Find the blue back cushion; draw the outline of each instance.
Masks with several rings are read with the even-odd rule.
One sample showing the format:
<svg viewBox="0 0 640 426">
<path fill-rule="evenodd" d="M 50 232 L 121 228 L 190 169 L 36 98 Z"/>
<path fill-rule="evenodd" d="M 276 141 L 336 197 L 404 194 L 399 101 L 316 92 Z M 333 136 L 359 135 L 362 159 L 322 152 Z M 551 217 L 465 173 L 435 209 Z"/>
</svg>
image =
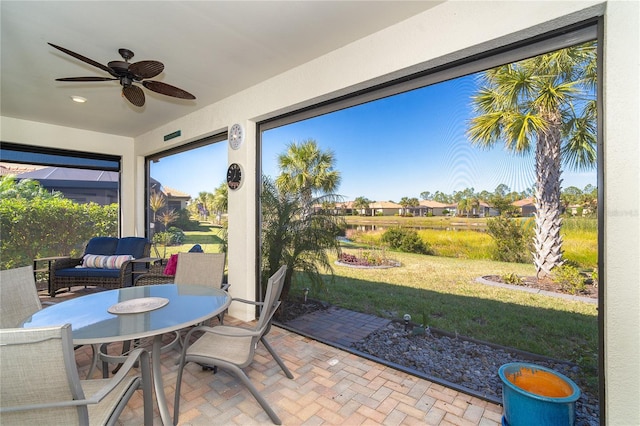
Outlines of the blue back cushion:
<svg viewBox="0 0 640 426">
<path fill-rule="evenodd" d="M 125 237 L 120 239 L 115 250 L 115 255 L 124 255 L 128 254 L 132 255 L 136 259 L 144 257 L 144 250 L 145 246 L 148 242 L 147 238 L 137 237 Z"/>
<path fill-rule="evenodd" d="M 114 255 L 119 242 L 119 239 L 114 237 L 95 237 L 90 239 L 85 250 L 85 254 Z"/>
</svg>

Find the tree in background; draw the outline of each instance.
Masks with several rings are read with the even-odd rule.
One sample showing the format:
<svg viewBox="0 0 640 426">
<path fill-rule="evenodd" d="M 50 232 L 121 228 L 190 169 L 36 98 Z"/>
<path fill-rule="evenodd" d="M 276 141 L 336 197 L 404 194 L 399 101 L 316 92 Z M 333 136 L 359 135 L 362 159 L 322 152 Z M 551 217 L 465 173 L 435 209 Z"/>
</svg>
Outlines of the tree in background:
<svg viewBox="0 0 640 426">
<path fill-rule="evenodd" d="M 479 90 L 472 98 L 475 115 L 469 122 L 468 134 L 472 144 L 488 149 L 500 142 L 511 152 L 521 155 L 529 152 L 535 148 L 536 171 L 534 259 L 538 277 L 549 276 L 553 268 L 563 264 L 562 252 L 560 184 L 562 163 L 578 170 L 588 170 L 596 164 L 596 112 L 595 91 L 597 74 L 595 41 L 559 50 L 532 58 L 491 69 L 483 73 Z"/>
<path fill-rule="evenodd" d="M 149 205 L 154 214 L 153 217 L 154 224 L 157 220 L 157 212 L 163 209 L 167 204 L 166 197 L 161 193 L 156 191 L 152 191 L 150 198 Z"/>
<path fill-rule="evenodd" d="M 423 200 L 432 200 L 433 198 L 433 194 L 430 193 L 432 192 L 426 191 L 420 193 L 420 198 Z"/>
<path fill-rule="evenodd" d="M 356 197 L 354 201 L 352 206 L 354 210 L 357 210 L 360 215 L 362 211 L 366 215 L 372 201 L 363 196 L 358 196 L 360 197 Z"/>
<path fill-rule="evenodd" d="M 228 186 L 226 182 L 222 182 L 215 190 L 213 195 L 211 198 L 212 203 L 211 204 L 212 211 L 216 211 L 216 221 L 219 225 L 222 220 L 222 215 L 228 211 Z"/>
<path fill-rule="evenodd" d="M 452 203 L 453 199 L 451 196 L 444 193 L 440 191 L 436 191 L 433 196 L 432 199 L 434 201 L 439 202 L 444 204 L 448 204 Z"/>
<path fill-rule="evenodd" d="M 458 214 L 466 213 L 466 216 L 469 217 L 473 213 L 474 209 L 479 208 L 479 199 L 476 193 L 474 188 L 466 188 L 461 191 L 455 191 L 453 195 L 453 199 L 457 206 Z"/>
<path fill-rule="evenodd" d="M 489 203 L 493 207 L 500 212 L 501 215 L 512 216 L 517 212 L 517 208 L 511 204 L 521 198 L 518 194 L 510 191 L 510 188 L 504 184 L 499 184 L 491 195 L 485 198 Z"/>
<path fill-rule="evenodd" d="M 333 269 L 328 256 L 329 252 L 339 253 L 340 245 L 337 238 L 342 232 L 344 221 L 340 216 L 333 215 L 321 210 L 310 214 L 313 205 L 321 205 L 325 202 L 337 202 L 337 195 L 326 194 L 307 200 L 304 196 L 308 191 L 292 191 L 282 190 L 267 177 L 263 176 L 261 200 L 262 208 L 262 279 L 263 285 L 283 264 L 288 266 L 281 298 L 287 300 L 294 274 L 302 271 L 308 278 L 314 291 L 326 289 L 320 271 L 329 271 L 333 276 Z"/>
<path fill-rule="evenodd" d="M 324 151 L 320 149 L 316 141 L 311 138 L 298 144 L 294 142 L 288 145 L 286 151 L 278 156 L 278 162 L 281 174 L 274 181 L 280 192 L 287 193 L 299 192 L 304 200 L 307 205 L 314 194 L 333 193 L 339 187 L 341 179 L 340 173 L 334 169 L 335 163 L 335 157 L 333 151 L 329 150 Z"/>
<path fill-rule="evenodd" d="M 398 204 L 400 204 L 402 208 L 402 215 L 405 216 L 407 215 L 407 209 L 411 207 L 418 207 L 419 205 L 419 201 L 417 198 L 413 197 L 409 198 L 410 197 L 402 197 Z"/>
</svg>

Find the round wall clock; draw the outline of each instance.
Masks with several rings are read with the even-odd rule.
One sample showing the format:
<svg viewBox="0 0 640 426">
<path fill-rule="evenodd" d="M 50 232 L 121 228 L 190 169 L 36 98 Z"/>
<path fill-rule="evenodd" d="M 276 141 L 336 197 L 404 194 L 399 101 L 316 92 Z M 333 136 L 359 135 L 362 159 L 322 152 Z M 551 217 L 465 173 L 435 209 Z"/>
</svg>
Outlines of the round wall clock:
<svg viewBox="0 0 640 426">
<path fill-rule="evenodd" d="M 228 138 L 230 147 L 235 150 L 239 149 L 244 140 L 244 131 L 243 127 L 239 124 L 234 124 L 229 130 Z"/>
<path fill-rule="evenodd" d="M 242 184 L 242 175 L 243 171 L 241 166 L 237 163 L 233 163 L 229 165 L 227 173 L 227 182 L 229 189 L 234 190 L 239 189 Z"/>
</svg>

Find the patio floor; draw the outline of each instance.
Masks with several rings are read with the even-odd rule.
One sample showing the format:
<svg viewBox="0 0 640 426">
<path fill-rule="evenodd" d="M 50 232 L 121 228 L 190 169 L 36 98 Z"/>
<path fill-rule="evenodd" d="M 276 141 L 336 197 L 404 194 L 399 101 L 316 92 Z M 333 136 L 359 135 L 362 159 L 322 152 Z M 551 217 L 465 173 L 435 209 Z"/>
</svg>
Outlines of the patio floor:
<svg viewBox="0 0 640 426">
<path fill-rule="evenodd" d="M 274 326 L 267 338 L 292 372 L 295 379 L 287 379 L 263 346 L 259 345 L 254 363 L 244 370 L 282 420 L 284 425 L 418 425 L 501 425 L 502 407 L 477 398 L 413 376 L 284 329 Z M 272 424 L 269 418 L 245 387 L 234 377 L 221 370 L 215 375 L 195 364 L 187 364 L 183 379 L 180 425 L 243 425 Z M 178 351 L 168 351 L 162 358 L 165 391 L 172 413 L 177 367 Z M 142 398 L 136 394 L 120 418 L 120 425 L 140 425 L 143 417 Z M 90 366 L 90 347 L 75 351 L 82 378 Z M 225 324 L 241 325 L 235 318 L 225 316 Z M 156 407 L 153 424 L 162 424 Z M 117 352 L 117 345 L 111 345 L 109 351 Z M 99 370 L 94 377 L 102 375 Z"/>
</svg>

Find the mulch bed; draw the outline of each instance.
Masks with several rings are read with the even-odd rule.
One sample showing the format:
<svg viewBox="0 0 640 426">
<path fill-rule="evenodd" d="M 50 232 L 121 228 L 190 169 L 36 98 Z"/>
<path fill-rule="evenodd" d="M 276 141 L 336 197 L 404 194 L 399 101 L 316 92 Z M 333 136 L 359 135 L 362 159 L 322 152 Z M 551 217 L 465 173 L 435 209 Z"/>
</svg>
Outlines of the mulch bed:
<svg viewBox="0 0 640 426">
<path fill-rule="evenodd" d="M 540 279 L 534 276 L 525 276 L 519 277 L 522 279 L 522 283 L 516 284 L 505 282 L 501 276 L 497 275 L 488 275 L 482 277 L 483 279 L 499 283 L 514 285 L 538 289 L 553 292 L 567 294 L 571 294 L 571 293 L 561 288 L 559 285 L 548 278 Z M 585 286 L 585 290 L 574 295 L 594 298 L 598 298 L 598 287 L 592 283 Z"/>
</svg>

